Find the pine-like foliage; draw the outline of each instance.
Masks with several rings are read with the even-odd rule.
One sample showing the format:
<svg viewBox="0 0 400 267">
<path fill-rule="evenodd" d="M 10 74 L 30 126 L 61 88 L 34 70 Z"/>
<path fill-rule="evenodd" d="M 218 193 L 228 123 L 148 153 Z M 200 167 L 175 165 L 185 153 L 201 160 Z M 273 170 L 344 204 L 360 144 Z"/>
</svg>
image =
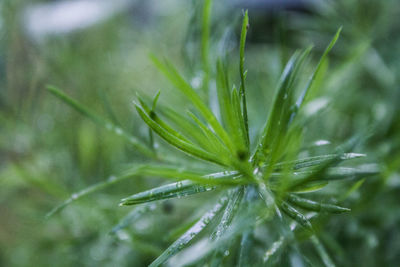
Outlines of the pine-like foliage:
<svg viewBox="0 0 400 267">
<path fill-rule="evenodd" d="M 190 223 L 183 222 L 179 229 L 182 234 L 149 266 L 159 266 L 168 263 L 172 266 L 188 265 L 193 266 L 253 266 L 275 264 L 285 265 L 288 260 L 280 254 L 297 255 L 304 262 L 335 266 L 334 262 L 318 236 L 318 226 L 331 214 L 350 212 L 349 208 L 340 206 L 340 202 L 368 176 L 376 174 L 376 168 L 371 165 L 353 166 L 352 159 L 366 156 L 352 151 L 363 136 L 359 134 L 327 154 L 308 157 L 301 156 L 309 148 L 303 144 L 303 128 L 313 118 L 303 111 L 303 107 L 312 101 L 312 91 L 317 90 L 324 71 L 322 67 L 326 62 L 328 54 L 339 37 L 340 28 L 329 44 L 311 74 L 304 70 L 312 48 L 295 52 L 286 65 L 277 86 L 274 100 L 268 116 L 261 114 L 265 119 L 265 126 L 259 130 L 258 138 L 250 138 L 249 127 L 246 96 L 245 42 L 249 24 L 248 13 L 244 13 L 239 50 L 239 88 L 231 83 L 224 58 L 215 59 L 215 74 L 210 66 L 211 62 L 208 56 L 211 1 L 206 1 L 204 6 L 202 48 L 205 75 L 203 88 L 205 92 L 200 95 L 169 61 L 151 57 L 154 64 L 179 93 L 185 96 L 192 106 L 191 112 L 182 114 L 169 107 L 156 105 L 161 93 L 156 95 L 152 104 L 138 96 L 135 106 L 137 112 L 149 128 L 151 141 L 149 145 L 108 121 L 98 116 L 54 87 L 48 88 L 53 94 L 98 124 L 124 138 L 149 159 L 149 163 L 137 165 L 107 180 L 76 193 L 48 214 L 49 216 L 82 197 L 128 178 L 137 177 L 160 177 L 174 181 L 127 197 L 120 201 L 121 206 L 137 205 L 137 207 L 112 229 L 112 233 L 117 233 L 154 209 L 154 205 L 168 199 L 179 198 L 211 191 L 217 191 L 219 196 L 211 207 L 199 205 L 199 210 L 207 209 L 203 214 Z M 191 161 L 187 161 L 187 157 L 181 162 L 156 148 L 153 133 L 173 147 L 190 156 Z M 207 100 L 199 95 L 209 96 L 209 84 L 215 80 L 218 107 L 211 109 Z M 296 241 L 309 240 L 315 257 L 300 253 Z M 327 186 L 347 179 L 354 184 L 343 191 Z M 306 84 L 299 81 L 309 74 Z M 340 164 L 345 161 L 351 162 L 344 167 Z M 208 169 L 219 170 L 210 173 Z"/>
</svg>

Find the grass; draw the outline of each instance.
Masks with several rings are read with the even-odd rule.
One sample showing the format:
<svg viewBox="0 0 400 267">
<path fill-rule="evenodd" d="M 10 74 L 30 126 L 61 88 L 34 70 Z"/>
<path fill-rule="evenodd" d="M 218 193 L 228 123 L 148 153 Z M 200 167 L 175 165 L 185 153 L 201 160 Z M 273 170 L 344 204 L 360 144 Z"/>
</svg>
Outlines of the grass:
<svg viewBox="0 0 400 267">
<path fill-rule="evenodd" d="M 147 144 L 120 127 L 102 118 L 55 87 L 48 87 L 50 92 L 91 120 L 132 144 L 136 150 L 146 158 L 147 163 L 139 163 L 117 175 L 74 194 L 48 214 L 49 218 L 74 201 L 124 180 L 136 177 L 159 177 L 175 181 L 123 198 L 119 206 L 144 205 L 141 209 L 135 209 L 112 229 L 112 233 L 118 234 L 140 217 L 148 215 L 153 209 L 149 202 L 157 202 L 215 191 L 216 199 L 211 207 L 199 205 L 198 210 L 205 210 L 203 214 L 187 225 L 182 224 L 181 235 L 152 262 L 149 266 L 159 266 L 168 262 L 172 265 L 192 264 L 202 266 L 206 264 L 215 266 L 236 264 L 240 266 L 266 265 L 285 260 L 278 256 L 295 240 L 302 242 L 308 241 L 313 247 L 311 254 L 299 252 L 294 245 L 290 252 L 313 265 L 335 266 L 335 262 L 320 237 L 319 226 L 320 220 L 331 214 L 350 212 L 350 208 L 341 206 L 341 202 L 366 178 L 378 174 L 380 169 L 373 165 L 361 165 L 357 159 L 366 155 L 353 152 L 363 140 L 363 131 L 354 133 L 354 137 L 326 153 L 307 157 L 301 156 L 308 153 L 304 142 L 304 129 L 312 118 L 302 112 L 305 105 L 312 103 L 314 92 L 319 90 L 321 77 L 328 74 L 325 67 L 329 54 L 339 37 L 342 28 L 337 31 L 312 72 L 307 72 L 311 48 L 295 52 L 286 65 L 279 80 L 268 116 L 263 115 L 266 124 L 259 131 L 258 138 L 251 138 L 248 111 L 245 62 L 245 44 L 249 23 L 248 12 L 244 13 L 239 46 L 239 90 L 231 81 L 227 67 L 228 60 L 224 58 L 210 58 L 209 53 L 209 40 L 211 1 L 206 1 L 204 5 L 201 54 L 204 79 L 205 100 L 198 93 L 172 63 L 151 55 L 151 59 L 156 67 L 174 87 L 191 105 L 187 114 L 178 114 L 173 108 L 158 104 L 158 99 L 162 100 L 163 92 L 157 94 L 151 104 L 139 95 L 133 106 L 150 131 Z M 189 158 L 178 156 L 172 159 L 170 155 L 157 147 L 167 145 L 186 154 Z M 216 85 L 217 107 L 210 105 L 210 85 L 213 80 Z M 262 236 L 256 236 L 260 233 L 274 232 L 275 240 L 262 241 Z M 335 184 L 347 181 L 347 193 Z M 197 252 L 186 258 L 184 253 L 193 249 Z"/>
</svg>

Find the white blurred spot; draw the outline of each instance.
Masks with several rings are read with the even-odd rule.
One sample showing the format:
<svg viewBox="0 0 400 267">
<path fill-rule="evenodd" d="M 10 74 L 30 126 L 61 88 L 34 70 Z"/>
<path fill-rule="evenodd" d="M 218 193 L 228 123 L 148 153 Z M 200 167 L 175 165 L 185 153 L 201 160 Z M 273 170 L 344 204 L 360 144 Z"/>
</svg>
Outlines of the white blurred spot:
<svg viewBox="0 0 400 267">
<path fill-rule="evenodd" d="M 314 144 L 316 146 L 320 146 L 327 145 L 331 144 L 330 141 L 326 140 L 317 140 L 319 141 L 315 141 Z"/>
<path fill-rule="evenodd" d="M 329 99 L 324 97 L 320 97 L 322 98 L 318 98 L 310 102 L 305 106 L 304 111 L 307 116 L 309 116 L 313 115 L 319 111 L 327 106 L 329 102 Z"/>
<path fill-rule="evenodd" d="M 63 1 L 53 2 L 49 3 L 32 5 L 25 10 L 24 19 L 24 25 L 29 34 L 35 39 L 43 37 L 47 35 L 63 34 L 86 28 L 105 20 L 114 15 L 114 14 L 127 8 L 131 0 L 115 0 L 111 1 L 107 0 L 75 0 L 69 1 L 65 0 Z"/>
</svg>

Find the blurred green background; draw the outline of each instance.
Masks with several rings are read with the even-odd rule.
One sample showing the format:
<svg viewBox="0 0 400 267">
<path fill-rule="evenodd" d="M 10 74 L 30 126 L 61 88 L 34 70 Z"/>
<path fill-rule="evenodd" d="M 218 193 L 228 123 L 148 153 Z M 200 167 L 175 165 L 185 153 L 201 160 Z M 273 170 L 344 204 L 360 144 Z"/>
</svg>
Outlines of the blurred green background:
<svg viewBox="0 0 400 267">
<path fill-rule="evenodd" d="M 174 240 L 173 230 L 190 212 L 200 197 L 190 197 L 186 203 L 175 201 L 156 209 L 132 230 L 113 237 L 108 232 L 130 209 L 116 207 L 119 199 L 158 184 L 160 180 L 143 178 L 129 181 L 83 199 L 48 220 L 44 218 L 46 213 L 72 193 L 104 179 L 135 162 L 143 161 L 143 157 L 121 139 L 97 126 L 59 101 L 45 90 L 47 84 L 55 85 L 93 110 L 136 135 L 144 142 L 148 142 L 147 129 L 135 112 L 132 103 L 137 92 L 151 97 L 161 88 L 161 102 L 173 106 L 184 106 L 182 98 L 169 90 L 170 86 L 155 69 L 148 58 L 150 52 L 170 58 L 195 86 L 201 78 L 200 49 L 201 1 L 156 0 L 146 1 L 117 1 L 111 4 L 106 1 L 47 1 L 1 0 L 0 5 L 0 266 L 145 266 Z M 227 53 L 232 80 L 238 85 L 238 39 L 242 10 L 248 7 L 251 25 L 246 50 L 246 66 L 248 70 L 249 116 L 254 137 L 265 119 L 279 75 L 286 61 L 295 50 L 314 44 L 315 61 L 339 27 L 343 25 L 343 32 L 330 57 L 329 67 L 318 99 L 330 108 L 317 116 L 305 135 L 309 143 L 324 138 L 336 146 L 359 129 L 373 129 L 373 135 L 365 146 L 369 158 L 379 164 L 384 170 L 380 176 L 367 180 L 351 197 L 352 213 L 331 219 L 324 225 L 326 241 L 340 266 L 397 266 L 400 261 L 400 119 L 399 115 L 400 103 L 400 5 L 398 0 L 308 1 L 261 1 L 215 1 L 212 12 L 211 57 Z"/>
</svg>

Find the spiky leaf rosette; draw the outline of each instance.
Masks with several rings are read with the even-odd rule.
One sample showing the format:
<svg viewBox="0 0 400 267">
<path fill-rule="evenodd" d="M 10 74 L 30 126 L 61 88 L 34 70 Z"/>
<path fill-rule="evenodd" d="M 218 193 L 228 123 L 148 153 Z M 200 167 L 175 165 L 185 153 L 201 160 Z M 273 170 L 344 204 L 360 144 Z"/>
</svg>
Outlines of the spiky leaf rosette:
<svg viewBox="0 0 400 267">
<path fill-rule="evenodd" d="M 303 136 L 303 129 L 309 118 L 301 112 L 304 105 L 311 100 L 309 92 L 316 89 L 315 82 L 323 74 L 322 67 L 339 36 L 340 28 L 334 36 L 302 90 L 299 90 L 300 78 L 305 76 L 304 67 L 312 48 L 295 52 L 284 69 L 278 84 L 274 100 L 258 139 L 250 138 L 246 96 L 246 76 L 244 56 L 245 41 L 249 25 L 248 15 L 246 11 L 242 24 L 239 61 L 240 83 L 239 89 L 231 85 L 224 59 L 217 59 L 214 77 L 209 65 L 207 36 L 203 37 L 203 59 L 207 82 L 215 77 L 219 112 L 217 116 L 199 94 L 169 61 L 152 57 L 154 64 L 173 86 L 191 102 L 193 110 L 185 116 L 171 108 L 157 105 L 158 93 L 151 106 L 139 96 L 134 105 L 138 113 L 150 130 L 150 145 L 145 145 L 137 138 L 98 116 L 54 87 L 48 87 L 52 93 L 90 119 L 126 139 L 140 152 L 155 162 L 136 166 L 103 182 L 74 194 L 49 214 L 53 214 L 72 202 L 88 194 L 107 187 L 122 180 L 134 177 L 150 176 L 171 179 L 175 181 L 123 198 L 120 206 L 142 205 L 135 209 L 113 228 L 112 233 L 117 233 L 152 211 L 158 202 L 211 191 L 218 191 L 219 197 L 210 209 L 180 230 L 182 234 L 149 266 L 159 266 L 168 262 L 174 266 L 192 264 L 218 266 L 224 263 L 245 266 L 273 263 L 282 251 L 296 240 L 307 239 L 314 246 L 320 261 L 327 266 L 334 266 L 333 261 L 319 239 L 315 224 L 328 213 L 341 213 L 351 211 L 335 202 L 343 199 L 336 196 L 346 196 L 333 191 L 334 202 L 326 201 L 331 191 L 325 191 L 321 199 L 309 193 L 322 189 L 339 180 L 349 180 L 357 186 L 360 180 L 377 172 L 373 165 L 342 167 L 340 163 L 365 155 L 351 152 L 360 138 L 355 137 L 327 154 L 304 157 Z M 155 150 L 153 132 L 172 147 L 190 156 L 192 162 L 199 162 L 200 169 L 192 169 L 186 160 L 181 164 L 171 163 L 169 157 Z M 267 240 L 260 240 L 256 234 L 261 231 L 273 233 Z M 210 20 L 210 1 L 206 1 L 204 20 Z M 203 21 L 204 32 L 208 33 L 209 21 Z M 188 257 L 184 256 L 195 248 L 197 252 Z M 220 171 L 209 173 L 207 166 Z"/>
</svg>

